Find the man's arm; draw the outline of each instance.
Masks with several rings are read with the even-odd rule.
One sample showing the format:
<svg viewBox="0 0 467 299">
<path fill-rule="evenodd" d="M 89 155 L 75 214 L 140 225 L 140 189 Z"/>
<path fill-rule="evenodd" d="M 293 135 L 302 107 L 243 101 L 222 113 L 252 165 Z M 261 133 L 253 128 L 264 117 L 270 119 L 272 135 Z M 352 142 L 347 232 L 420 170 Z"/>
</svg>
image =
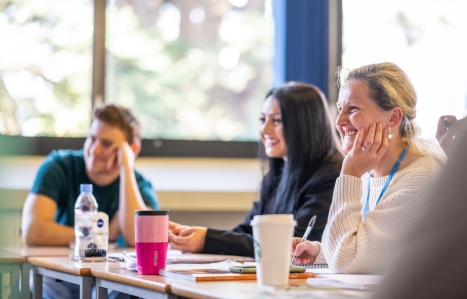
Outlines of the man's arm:
<svg viewBox="0 0 467 299">
<path fill-rule="evenodd" d="M 120 181 L 119 204 L 118 218 L 119 228 L 122 234 L 124 240 L 129 246 L 134 246 L 135 242 L 134 221 L 134 210 L 145 210 L 149 209 L 144 202 L 138 187 L 134 171 L 134 167 L 135 153 L 139 152 L 139 148 L 135 149 L 133 143 L 131 147 L 128 143 L 124 143 L 120 148 L 119 156 L 120 164 Z"/>
<path fill-rule="evenodd" d="M 69 226 L 65 226 L 54 222 L 54 219 L 58 204 L 49 197 L 44 195 L 34 193 L 30 193 L 25 202 L 22 215 L 22 235 L 24 243 L 29 246 L 51 246 L 64 245 L 68 246 L 74 239 L 74 228 Z"/>
</svg>

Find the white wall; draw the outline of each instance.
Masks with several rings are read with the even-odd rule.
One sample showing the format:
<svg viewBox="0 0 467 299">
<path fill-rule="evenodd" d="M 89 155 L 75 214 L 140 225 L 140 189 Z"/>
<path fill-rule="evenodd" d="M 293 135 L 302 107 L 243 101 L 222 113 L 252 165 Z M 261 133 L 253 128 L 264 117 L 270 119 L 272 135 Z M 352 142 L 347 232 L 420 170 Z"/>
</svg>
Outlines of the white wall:
<svg viewBox="0 0 467 299">
<path fill-rule="evenodd" d="M 161 203 L 161 208 L 170 210 L 170 220 L 189 225 L 209 226 L 224 229 L 229 229 L 243 220 L 244 216 L 251 207 L 252 203 L 256 199 L 261 179 L 260 162 L 256 159 L 203 159 L 181 158 L 151 158 L 141 157 L 136 160 L 136 169 L 151 181 Z M 44 157 L 40 156 L 5 156 L 0 158 L 0 245 L 22 245 L 20 228 L 22 206 L 35 177 L 38 168 Z"/>
</svg>

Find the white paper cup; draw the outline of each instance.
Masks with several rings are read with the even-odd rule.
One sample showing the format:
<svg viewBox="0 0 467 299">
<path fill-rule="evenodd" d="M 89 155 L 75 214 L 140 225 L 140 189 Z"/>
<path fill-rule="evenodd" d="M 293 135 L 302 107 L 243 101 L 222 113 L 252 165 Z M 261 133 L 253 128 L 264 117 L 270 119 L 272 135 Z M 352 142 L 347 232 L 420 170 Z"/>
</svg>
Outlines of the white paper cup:
<svg viewBox="0 0 467 299">
<path fill-rule="evenodd" d="M 274 287 L 278 288 L 287 287 L 289 278 L 291 251 L 291 244 L 294 228 L 296 224 L 292 214 L 277 214 L 275 215 L 256 215 L 250 223 L 253 229 L 253 234 L 255 253 L 255 258 L 257 265 L 257 282 L 260 289 Z"/>
</svg>

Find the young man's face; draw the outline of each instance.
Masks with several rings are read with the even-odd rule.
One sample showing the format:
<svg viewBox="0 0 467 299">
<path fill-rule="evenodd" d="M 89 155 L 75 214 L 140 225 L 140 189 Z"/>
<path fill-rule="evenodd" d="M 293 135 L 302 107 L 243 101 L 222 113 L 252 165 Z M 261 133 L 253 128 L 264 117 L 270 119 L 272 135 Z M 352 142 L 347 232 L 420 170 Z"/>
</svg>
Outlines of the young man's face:
<svg viewBox="0 0 467 299">
<path fill-rule="evenodd" d="M 88 136 L 84 144 L 84 158 L 88 174 L 93 175 L 114 175 L 120 171 L 117 166 L 118 152 L 119 145 L 127 141 L 124 132 L 119 128 L 105 123 L 97 119 L 92 122 Z"/>
</svg>

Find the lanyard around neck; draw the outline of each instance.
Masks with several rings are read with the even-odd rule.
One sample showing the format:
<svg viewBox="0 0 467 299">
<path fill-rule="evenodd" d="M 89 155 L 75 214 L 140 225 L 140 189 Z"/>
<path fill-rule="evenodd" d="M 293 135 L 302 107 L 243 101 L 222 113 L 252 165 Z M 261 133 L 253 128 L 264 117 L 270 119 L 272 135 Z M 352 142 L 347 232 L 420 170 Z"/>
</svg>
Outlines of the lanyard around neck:
<svg viewBox="0 0 467 299">
<path fill-rule="evenodd" d="M 383 195 L 387 189 L 389 184 L 392 179 L 393 176 L 397 170 L 405 156 L 408 150 L 408 145 L 406 145 L 393 167 L 388 177 L 375 205 L 376 206 L 379 202 Z M 365 219 L 368 212 L 369 207 L 370 187 L 371 172 L 368 177 L 368 188 L 367 193 L 366 200 L 364 204 L 363 218 L 363 222 L 365 222 Z"/>
</svg>

